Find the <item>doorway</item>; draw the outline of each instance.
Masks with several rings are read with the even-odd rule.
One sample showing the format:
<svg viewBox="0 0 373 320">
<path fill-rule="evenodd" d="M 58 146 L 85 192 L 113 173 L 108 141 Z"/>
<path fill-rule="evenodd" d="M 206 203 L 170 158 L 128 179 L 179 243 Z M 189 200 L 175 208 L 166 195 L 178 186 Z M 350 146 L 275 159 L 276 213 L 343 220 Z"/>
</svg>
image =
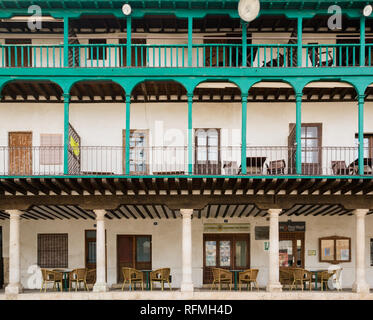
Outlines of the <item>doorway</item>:
<svg viewBox="0 0 373 320">
<path fill-rule="evenodd" d="M 203 270 L 203 283 L 206 284 L 212 283 L 213 278 L 212 271 L 213 267 L 231 270 L 244 270 L 250 268 L 250 234 L 204 234 L 203 255 L 204 259 Z"/>
<path fill-rule="evenodd" d="M 291 267 L 304 268 L 305 254 L 304 242 L 305 236 L 305 232 L 279 232 L 279 263 L 280 267 Z"/>
<path fill-rule="evenodd" d="M 118 283 L 123 283 L 122 267 L 129 267 L 134 268 L 140 270 L 152 270 L 152 239 L 151 235 L 117 235 L 117 277 Z"/>
<path fill-rule="evenodd" d="M 9 175 L 32 175 L 32 132 L 9 132 L 9 139 L 8 143 L 9 149 Z"/>
<path fill-rule="evenodd" d="M 90 230 L 85 230 L 85 267 L 88 269 L 96 269 L 96 262 L 97 264 L 96 255 L 96 232 L 95 228 Z M 106 229 L 105 232 L 105 267 L 107 271 L 107 251 L 106 234 Z"/>
</svg>

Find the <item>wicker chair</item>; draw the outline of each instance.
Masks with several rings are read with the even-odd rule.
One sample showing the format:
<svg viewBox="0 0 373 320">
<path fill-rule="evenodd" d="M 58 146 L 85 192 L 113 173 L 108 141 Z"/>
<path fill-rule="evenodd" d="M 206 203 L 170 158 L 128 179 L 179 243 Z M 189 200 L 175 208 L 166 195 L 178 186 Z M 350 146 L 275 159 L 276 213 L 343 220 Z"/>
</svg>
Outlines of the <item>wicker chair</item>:
<svg viewBox="0 0 373 320">
<path fill-rule="evenodd" d="M 233 276 L 231 272 L 225 269 L 217 268 L 212 268 L 213 278 L 212 287 L 211 285 L 211 290 L 216 286 L 214 285 L 218 286 L 219 290 L 221 290 L 221 285 L 226 283 L 231 291 L 232 287 Z"/>
<path fill-rule="evenodd" d="M 41 267 L 42 279 L 42 283 L 40 291 L 40 293 L 44 287 L 44 292 L 46 292 L 48 282 L 49 283 L 53 283 L 53 290 L 58 289 L 56 288 L 56 284 L 62 285 L 61 286 L 61 291 L 63 286 L 62 280 L 63 282 L 63 274 L 61 273 L 46 269 L 42 268 Z"/>
<path fill-rule="evenodd" d="M 283 287 L 288 286 L 291 288 L 293 284 L 294 280 L 294 275 L 293 273 L 294 269 L 292 268 L 280 268 L 279 273 L 279 280 L 281 284 Z"/>
<path fill-rule="evenodd" d="M 299 284 L 301 285 L 301 289 L 303 292 L 304 284 L 306 284 L 308 281 L 309 286 L 309 290 L 311 290 L 311 286 L 312 280 L 311 273 L 304 269 L 300 268 L 294 268 L 293 273 L 294 277 L 293 282 L 291 287 L 291 291 L 294 287 L 297 289 L 297 285 Z"/>
<path fill-rule="evenodd" d="M 125 267 L 122 268 L 123 280 L 122 290 L 123 292 L 126 283 L 128 282 L 129 284 L 129 289 L 132 290 L 132 284 L 134 284 L 134 289 L 136 285 L 136 283 L 140 283 L 141 285 L 142 290 L 144 290 L 144 276 L 143 272 L 137 270 L 133 268 Z"/>
<path fill-rule="evenodd" d="M 328 289 L 328 282 L 331 277 L 335 274 L 336 274 L 336 270 L 334 270 L 331 272 L 327 271 L 323 271 L 320 273 L 320 277 L 321 289 L 323 292 L 324 285 L 325 283 L 325 287 L 327 291 Z"/>
<path fill-rule="evenodd" d="M 167 282 L 169 286 L 169 289 L 172 290 L 171 286 L 170 275 L 170 268 L 163 268 L 150 272 L 150 279 L 151 291 L 153 288 L 153 282 L 158 282 L 161 284 L 162 292 L 164 289 L 164 284 Z"/>
<path fill-rule="evenodd" d="M 78 291 L 78 287 L 79 288 L 81 283 L 83 283 L 83 286 L 84 290 L 90 291 L 87 285 L 87 268 L 79 268 L 71 271 L 69 275 L 69 291 L 70 291 L 72 287 L 72 283 L 75 283 L 75 291 Z"/>
<path fill-rule="evenodd" d="M 250 289 L 252 292 L 252 285 L 253 283 L 259 292 L 259 287 L 257 282 L 257 278 L 259 270 L 257 269 L 249 269 L 239 273 L 239 288 L 241 291 L 242 284 L 247 284 L 247 290 L 250 284 Z"/>
<path fill-rule="evenodd" d="M 96 282 L 96 269 L 87 269 L 87 271 L 86 282 L 88 286 L 92 286 L 93 287 Z"/>
</svg>

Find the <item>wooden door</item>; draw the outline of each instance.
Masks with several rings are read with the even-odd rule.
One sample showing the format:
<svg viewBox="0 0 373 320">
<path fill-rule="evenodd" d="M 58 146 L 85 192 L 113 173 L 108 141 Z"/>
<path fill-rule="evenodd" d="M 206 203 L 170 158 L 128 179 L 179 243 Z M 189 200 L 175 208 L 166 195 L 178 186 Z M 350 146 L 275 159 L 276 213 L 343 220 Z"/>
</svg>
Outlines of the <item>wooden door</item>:
<svg viewBox="0 0 373 320">
<path fill-rule="evenodd" d="M 21 47 L 21 45 L 31 45 L 31 39 L 6 39 L 5 42 L 6 45 L 12 45 L 6 51 L 6 63 L 7 67 L 32 67 L 32 51 L 30 46 Z"/>
<path fill-rule="evenodd" d="M 203 270 L 203 283 L 207 284 L 212 282 L 212 267 L 220 268 L 230 270 L 244 270 L 250 268 L 250 234 L 204 234 L 203 255 L 204 259 Z"/>
<path fill-rule="evenodd" d="M 304 268 L 305 262 L 305 250 L 304 246 L 305 232 L 279 232 L 279 251 L 280 267 L 293 267 Z"/>
<path fill-rule="evenodd" d="M 9 132 L 9 175 L 32 175 L 32 132 Z"/>
<path fill-rule="evenodd" d="M 129 267 L 134 268 L 138 270 L 151 270 L 152 266 L 152 254 L 151 235 L 117 235 L 117 275 L 118 283 L 123 283 L 122 267 Z"/>
<path fill-rule="evenodd" d="M 220 129 L 195 129 L 195 166 L 194 170 L 195 174 L 217 175 L 221 175 L 221 166 L 220 143 Z"/>
</svg>

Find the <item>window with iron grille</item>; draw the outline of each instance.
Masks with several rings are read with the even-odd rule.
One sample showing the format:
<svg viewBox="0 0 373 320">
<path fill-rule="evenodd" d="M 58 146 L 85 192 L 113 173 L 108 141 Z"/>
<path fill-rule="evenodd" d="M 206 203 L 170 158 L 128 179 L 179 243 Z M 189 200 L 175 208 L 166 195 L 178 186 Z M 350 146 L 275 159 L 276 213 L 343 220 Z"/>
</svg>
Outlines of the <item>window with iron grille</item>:
<svg viewBox="0 0 373 320">
<path fill-rule="evenodd" d="M 68 234 L 38 234 L 38 241 L 37 245 L 38 255 L 38 265 L 42 268 L 68 268 Z"/>
</svg>

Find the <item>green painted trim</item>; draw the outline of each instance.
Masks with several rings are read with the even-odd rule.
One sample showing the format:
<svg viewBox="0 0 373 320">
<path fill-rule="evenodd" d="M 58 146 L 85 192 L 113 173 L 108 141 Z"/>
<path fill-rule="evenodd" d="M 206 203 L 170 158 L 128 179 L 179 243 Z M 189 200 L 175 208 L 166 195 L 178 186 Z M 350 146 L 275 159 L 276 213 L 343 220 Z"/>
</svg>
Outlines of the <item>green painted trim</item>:
<svg viewBox="0 0 373 320">
<path fill-rule="evenodd" d="M 248 93 L 243 93 L 242 96 L 242 115 L 241 136 L 241 170 L 242 174 L 246 174 L 247 172 L 246 160 L 247 152 L 246 145 L 247 147 L 247 99 Z"/>
<path fill-rule="evenodd" d="M 365 64 L 365 43 L 366 31 L 365 33 L 366 21 L 365 16 L 362 16 L 360 19 L 360 65 L 362 68 Z"/>
<path fill-rule="evenodd" d="M 302 32 L 302 25 L 303 25 L 302 21 L 302 17 L 298 17 L 297 22 L 297 66 L 300 67 L 302 66 L 302 53 L 303 45 L 302 41 L 303 37 Z"/>
<path fill-rule="evenodd" d="M 63 53 L 64 59 L 64 67 L 69 67 L 69 61 L 68 46 L 69 28 L 69 17 L 64 17 L 64 41 L 63 39 L 64 47 L 64 55 Z"/>
<path fill-rule="evenodd" d="M 359 95 L 358 98 L 358 130 L 359 152 L 358 150 L 359 158 L 358 167 L 360 175 L 364 175 L 364 103 L 365 95 Z"/>
<path fill-rule="evenodd" d="M 130 111 L 131 105 L 130 100 L 131 96 L 128 94 L 126 94 L 126 123 L 125 130 L 126 134 L 125 139 L 125 174 L 128 175 L 130 174 Z"/>
<path fill-rule="evenodd" d="M 64 96 L 64 174 L 67 175 L 69 174 L 68 165 L 68 156 L 69 136 L 69 103 L 70 95 L 65 93 L 63 96 Z"/>
<path fill-rule="evenodd" d="M 131 16 L 128 16 L 126 20 L 127 24 L 127 30 L 126 49 L 126 54 L 127 66 L 131 66 L 131 59 L 132 55 L 131 44 L 132 33 L 131 35 L 132 29 L 132 20 Z"/>
<path fill-rule="evenodd" d="M 243 67 L 247 67 L 247 23 L 243 21 L 241 21 L 242 29 L 242 65 Z"/>
<path fill-rule="evenodd" d="M 188 93 L 187 98 L 188 96 L 188 173 L 191 175 L 193 172 L 193 115 L 193 93 Z"/>
<path fill-rule="evenodd" d="M 193 52 L 192 48 L 193 44 L 193 17 L 188 17 L 188 67 L 192 67 L 193 61 Z"/>
<path fill-rule="evenodd" d="M 302 153 L 301 138 L 301 134 L 302 114 L 302 99 L 303 93 L 296 92 L 296 97 L 296 173 L 300 175 L 302 174 Z"/>
</svg>

